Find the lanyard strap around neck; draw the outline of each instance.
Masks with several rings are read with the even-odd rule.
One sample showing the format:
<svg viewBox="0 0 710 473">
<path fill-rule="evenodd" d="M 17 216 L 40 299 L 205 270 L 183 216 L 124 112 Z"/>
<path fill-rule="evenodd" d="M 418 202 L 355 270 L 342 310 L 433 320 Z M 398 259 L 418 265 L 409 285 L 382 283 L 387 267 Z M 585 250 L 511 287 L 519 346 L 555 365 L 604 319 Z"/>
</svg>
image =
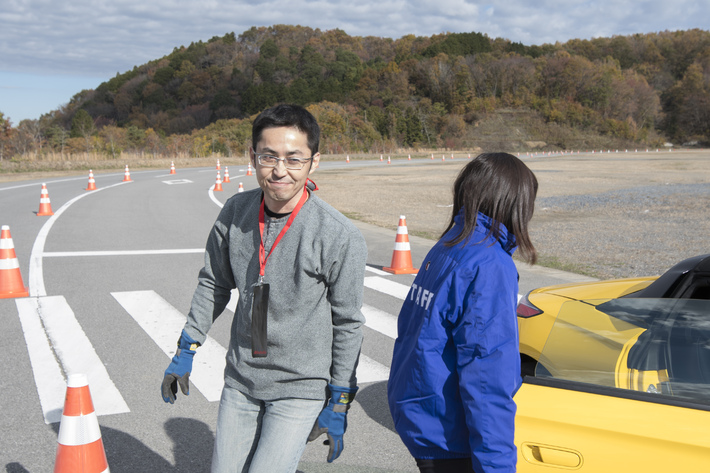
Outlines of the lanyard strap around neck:
<svg viewBox="0 0 710 473">
<path fill-rule="evenodd" d="M 274 242 L 267 256 L 266 254 L 264 240 L 265 214 L 264 210 L 265 206 L 263 196 L 261 201 L 259 215 L 260 245 L 259 253 L 260 275 L 260 280 L 262 279 L 265 273 L 265 269 L 266 261 L 291 225 L 293 221 L 308 197 L 308 192 L 304 185 L 303 193 L 296 206 L 290 215 L 285 225 L 280 232 Z"/>
</svg>

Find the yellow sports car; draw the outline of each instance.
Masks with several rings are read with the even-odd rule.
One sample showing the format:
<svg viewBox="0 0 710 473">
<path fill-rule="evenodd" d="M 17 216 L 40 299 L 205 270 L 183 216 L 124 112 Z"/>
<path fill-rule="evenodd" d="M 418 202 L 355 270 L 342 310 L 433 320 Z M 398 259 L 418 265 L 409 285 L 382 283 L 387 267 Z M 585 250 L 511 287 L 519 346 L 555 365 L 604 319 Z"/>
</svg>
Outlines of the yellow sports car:
<svg viewBox="0 0 710 473">
<path fill-rule="evenodd" d="M 587 284 L 553 286 L 534 290 L 521 299 L 518 308 L 521 361 L 525 381 L 515 397 L 518 408 L 516 423 L 516 441 L 519 451 L 518 472 L 577 470 L 585 472 L 640 471 L 710 471 L 710 254 L 684 260 L 659 277 L 617 280 Z"/>
</svg>

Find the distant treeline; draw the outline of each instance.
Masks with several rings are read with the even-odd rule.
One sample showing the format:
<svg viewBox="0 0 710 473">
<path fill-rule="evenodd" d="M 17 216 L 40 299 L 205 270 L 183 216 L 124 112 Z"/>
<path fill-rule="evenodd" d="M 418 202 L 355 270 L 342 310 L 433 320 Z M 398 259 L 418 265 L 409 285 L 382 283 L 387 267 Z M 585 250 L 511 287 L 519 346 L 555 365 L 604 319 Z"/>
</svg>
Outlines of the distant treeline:
<svg viewBox="0 0 710 473">
<path fill-rule="evenodd" d="M 315 114 L 323 128 L 322 151 L 330 154 L 400 148 L 474 148 L 473 129 L 490 114 L 503 110 L 525 111 L 550 123 L 633 143 L 710 141 L 710 32 L 702 30 L 651 33 L 530 46 L 478 33 L 449 33 L 425 37 L 410 35 L 397 39 L 351 36 L 338 29 L 326 31 L 299 26 L 278 25 L 250 29 L 237 36 L 233 33 L 175 48 L 171 54 L 124 72 L 93 89 L 79 92 L 66 105 L 36 120 L 25 120 L 15 127 L 0 114 L 0 158 L 57 153 L 102 152 L 114 157 L 123 151 L 199 155 L 243 155 L 250 144 L 251 121 L 260 110 L 282 101 L 305 105 Z"/>
</svg>

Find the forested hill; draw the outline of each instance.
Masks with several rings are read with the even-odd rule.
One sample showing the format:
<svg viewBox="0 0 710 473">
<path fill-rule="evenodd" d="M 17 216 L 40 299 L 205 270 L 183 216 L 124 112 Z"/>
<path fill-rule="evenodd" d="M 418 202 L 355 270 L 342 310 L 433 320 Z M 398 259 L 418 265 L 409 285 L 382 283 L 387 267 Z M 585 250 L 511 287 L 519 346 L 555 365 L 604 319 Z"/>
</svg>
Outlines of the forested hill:
<svg viewBox="0 0 710 473">
<path fill-rule="evenodd" d="M 478 33 L 449 33 L 427 37 L 410 35 L 397 39 L 351 36 L 338 29 L 326 31 L 299 26 L 280 25 L 269 27 L 254 27 L 238 35 L 233 33 L 175 48 L 171 54 L 118 75 L 95 89 L 76 94 L 68 105 L 42 118 L 56 126 L 62 126 L 77 136 L 77 117 L 91 117 L 96 135 L 103 128 L 155 132 L 162 141 L 173 135 L 211 136 L 211 146 L 239 153 L 249 138 L 250 116 L 277 102 L 291 102 L 308 106 L 320 119 L 329 150 L 367 150 L 379 143 L 410 147 L 470 146 L 471 130 L 488 115 L 503 111 L 537 117 L 544 123 L 585 130 L 631 142 L 707 142 L 710 138 L 710 32 L 702 30 L 651 33 L 530 46 Z"/>
</svg>

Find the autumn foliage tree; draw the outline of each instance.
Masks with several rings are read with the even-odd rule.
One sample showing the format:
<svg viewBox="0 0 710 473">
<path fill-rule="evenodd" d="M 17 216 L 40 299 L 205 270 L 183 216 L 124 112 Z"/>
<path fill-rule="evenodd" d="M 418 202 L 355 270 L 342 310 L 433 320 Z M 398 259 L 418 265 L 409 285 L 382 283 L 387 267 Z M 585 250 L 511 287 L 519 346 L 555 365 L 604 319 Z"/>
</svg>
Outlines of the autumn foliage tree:
<svg viewBox="0 0 710 473">
<path fill-rule="evenodd" d="M 69 103 L 34 123 L 12 128 L 8 120 L 0 121 L 0 159 L 17 152 L 100 152 L 114 158 L 126 151 L 141 151 L 154 156 L 164 153 L 242 155 L 249 145 L 249 126 L 256 113 L 279 102 L 293 102 L 310 108 L 323 124 L 323 149 L 330 153 L 385 150 L 404 147 L 427 148 L 472 146 L 472 132 L 485 117 L 516 111 L 556 127 L 598 134 L 605 139 L 640 142 L 664 140 L 710 142 L 710 32 L 699 30 L 654 33 L 529 46 L 475 32 L 438 34 L 427 38 L 408 34 L 398 39 L 350 36 L 340 29 L 324 31 L 301 26 L 279 25 L 252 28 L 240 34 L 229 33 L 175 48 L 170 54 L 116 75 L 93 90 L 80 91 Z M 562 138 L 550 146 L 570 146 Z M 538 127 L 529 132 L 541 134 Z"/>
</svg>

